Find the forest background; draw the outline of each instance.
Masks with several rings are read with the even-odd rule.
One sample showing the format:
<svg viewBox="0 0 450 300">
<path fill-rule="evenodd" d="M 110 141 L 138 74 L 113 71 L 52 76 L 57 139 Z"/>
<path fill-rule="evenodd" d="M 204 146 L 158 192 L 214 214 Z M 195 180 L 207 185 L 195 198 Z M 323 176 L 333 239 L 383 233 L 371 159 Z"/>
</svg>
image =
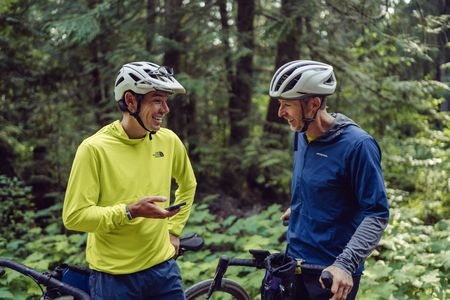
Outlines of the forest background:
<svg viewBox="0 0 450 300">
<path fill-rule="evenodd" d="M 121 115 L 114 103 L 113 86 L 117 70 L 126 62 L 146 60 L 174 67 L 179 81 L 187 88 L 187 95 L 172 97 L 166 126 L 178 134 L 187 147 L 198 181 L 195 205 L 184 233 L 197 232 L 204 237 L 206 245 L 203 251 L 188 254 L 179 260 L 186 286 L 212 276 L 218 255 L 248 257 L 247 250 L 255 247 L 283 252 L 285 243 L 279 217 L 289 204 L 292 157 L 289 128 L 277 115 L 277 103 L 268 98 L 268 87 L 272 74 L 281 65 L 293 59 L 313 59 L 333 64 L 338 82 L 337 92 L 328 99 L 329 111 L 344 112 L 378 140 L 383 152 L 382 164 L 391 208 L 390 224 L 380 244 L 368 261 L 359 299 L 450 299 L 449 277 L 450 259 L 450 99 L 449 0 L 285 0 L 277 1 L 253 0 L 2 0 L 0 7 L 0 256 L 12 258 L 43 271 L 61 261 L 83 264 L 86 235 L 65 230 L 60 219 L 65 189 L 75 151 L 82 140 Z M 26 299 L 29 294 L 40 295 L 37 285 L 13 272 L 8 272 L 0 281 L 0 299 Z M 230 270 L 227 274 L 242 283 L 256 299 L 263 274 L 244 269 Z"/>
</svg>

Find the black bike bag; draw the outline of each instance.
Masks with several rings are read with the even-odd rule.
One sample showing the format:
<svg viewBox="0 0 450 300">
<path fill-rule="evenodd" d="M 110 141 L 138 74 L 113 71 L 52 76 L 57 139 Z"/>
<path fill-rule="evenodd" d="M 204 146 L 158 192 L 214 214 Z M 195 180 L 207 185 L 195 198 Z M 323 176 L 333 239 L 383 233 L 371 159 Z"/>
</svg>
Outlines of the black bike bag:
<svg viewBox="0 0 450 300">
<path fill-rule="evenodd" d="M 275 254 L 271 254 L 265 261 L 265 266 L 266 272 L 262 284 L 261 290 L 262 300 L 271 300 L 290 299 L 294 280 L 297 263 L 295 259 L 282 253 Z"/>
</svg>

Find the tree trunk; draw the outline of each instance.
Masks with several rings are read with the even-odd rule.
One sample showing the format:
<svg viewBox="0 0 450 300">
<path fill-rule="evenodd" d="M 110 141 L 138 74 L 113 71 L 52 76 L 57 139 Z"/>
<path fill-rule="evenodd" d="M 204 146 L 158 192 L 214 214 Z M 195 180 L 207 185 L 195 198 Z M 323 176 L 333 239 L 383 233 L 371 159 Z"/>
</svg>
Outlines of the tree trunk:
<svg viewBox="0 0 450 300">
<path fill-rule="evenodd" d="M 222 32 L 220 36 L 224 49 L 225 54 L 224 57 L 224 61 L 226 73 L 226 77 L 228 88 L 230 95 L 232 91 L 231 88 L 231 84 L 235 81 L 233 72 L 232 59 L 231 49 L 229 39 L 229 33 L 228 14 L 226 8 L 226 4 L 227 0 L 216 0 L 219 8 L 221 24 L 222 28 Z"/>
<path fill-rule="evenodd" d="M 231 87 L 232 93 L 229 100 L 230 140 L 229 141 L 230 145 L 236 145 L 242 142 L 249 135 L 249 124 L 248 119 L 250 111 L 252 91 L 252 82 L 254 39 L 253 24 L 255 12 L 255 5 L 254 0 L 237 0 L 237 16 L 238 44 L 238 49 L 246 51 L 238 59 L 236 63 L 236 72 Z"/>
<path fill-rule="evenodd" d="M 165 51 L 163 59 L 163 65 L 169 66 L 173 68 L 175 72 L 179 72 L 181 68 L 181 58 L 182 54 L 179 47 L 176 46 L 184 41 L 184 37 L 181 31 L 182 3 L 182 0 L 166 0 L 165 5 L 165 21 L 164 36 L 171 42 L 167 46 L 167 50 Z M 170 110 L 168 117 L 168 127 L 178 134 L 181 140 L 185 140 L 186 136 L 185 125 L 186 127 L 188 116 L 184 111 L 185 101 L 185 95 L 174 95 L 169 104 Z"/>
<path fill-rule="evenodd" d="M 96 122 L 101 126 L 105 125 L 105 124 L 110 122 L 110 120 L 105 120 L 103 112 L 104 112 L 106 104 L 106 109 L 110 109 L 110 104 L 106 97 L 107 91 L 107 86 L 104 79 L 102 72 L 101 67 L 107 65 L 104 59 L 104 53 L 108 47 L 105 43 L 104 39 L 105 35 L 99 34 L 91 41 L 88 47 L 91 54 L 91 63 L 94 67 L 90 73 L 91 81 L 90 79 L 91 88 L 89 89 L 91 92 L 90 97 L 91 103 L 93 106 L 98 108 L 95 113 L 96 117 Z M 88 7 L 93 10 L 99 2 L 98 0 L 88 0 Z"/>
<path fill-rule="evenodd" d="M 153 42 L 156 31 L 155 29 L 156 25 L 156 14 L 157 0 L 147 0 L 147 14 L 146 19 L 147 23 L 146 36 L 146 50 L 150 53 L 152 49 L 153 45 Z"/>
<path fill-rule="evenodd" d="M 290 20 L 289 29 L 287 33 L 278 40 L 275 62 L 275 68 L 274 72 L 281 66 L 286 63 L 293 60 L 299 59 L 298 39 L 302 34 L 302 20 L 300 16 L 293 16 L 294 9 L 299 3 L 295 0 L 282 0 L 281 7 L 281 14 L 286 17 L 286 19 Z M 284 123 L 283 120 L 278 117 L 278 104 L 277 99 L 271 98 L 268 107 L 266 118 L 265 133 L 278 133 L 279 131 L 276 123 Z"/>
<path fill-rule="evenodd" d="M 439 51 L 438 58 L 435 63 L 436 69 L 436 80 L 442 82 L 446 82 L 450 78 L 450 74 L 447 69 L 443 70 L 441 69 L 441 65 L 450 61 L 450 52 L 447 45 L 449 41 L 448 40 L 450 36 L 450 29 L 447 28 L 443 31 L 439 33 L 438 39 Z M 440 0 L 440 15 L 450 15 L 450 0 Z M 445 99 L 441 104 L 440 111 L 450 111 L 450 96 L 448 92 L 444 93 Z"/>
<path fill-rule="evenodd" d="M 191 161 L 196 161 L 199 157 L 194 155 L 196 148 L 198 144 L 198 132 L 197 128 L 198 128 L 196 120 L 197 120 L 197 94 L 194 92 L 190 92 L 186 104 L 184 108 L 184 112 L 186 123 L 185 122 L 186 134 L 187 138 L 185 143 L 188 150 Z"/>
</svg>

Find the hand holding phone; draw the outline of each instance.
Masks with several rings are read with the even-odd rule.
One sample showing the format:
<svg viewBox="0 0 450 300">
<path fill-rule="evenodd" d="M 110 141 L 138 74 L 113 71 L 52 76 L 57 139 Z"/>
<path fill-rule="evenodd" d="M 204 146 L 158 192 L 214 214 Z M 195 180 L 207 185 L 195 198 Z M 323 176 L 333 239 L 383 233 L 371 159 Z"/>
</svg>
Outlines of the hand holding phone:
<svg viewBox="0 0 450 300">
<path fill-rule="evenodd" d="M 171 211 L 178 209 L 183 206 L 186 205 L 186 202 L 181 202 L 183 203 L 179 203 L 171 206 L 167 208 L 166 209 L 166 210 Z"/>
</svg>

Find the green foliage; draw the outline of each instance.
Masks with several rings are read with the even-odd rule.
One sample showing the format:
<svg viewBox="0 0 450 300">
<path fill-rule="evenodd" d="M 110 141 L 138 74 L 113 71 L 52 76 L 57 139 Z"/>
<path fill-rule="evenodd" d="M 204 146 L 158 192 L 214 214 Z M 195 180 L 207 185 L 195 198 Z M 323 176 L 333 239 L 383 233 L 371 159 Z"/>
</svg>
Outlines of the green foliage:
<svg viewBox="0 0 450 300">
<path fill-rule="evenodd" d="M 440 130 L 433 130 L 429 129 L 425 130 L 413 137 L 409 138 L 404 138 L 400 140 L 391 136 L 385 136 L 382 141 L 382 146 L 385 154 L 383 162 L 385 178 L 389 187 L 407 192 L 401 203 L 402 206 L 416 209 L 418 217 L 432 224 L 443 218 L 448 218 L 450 215 L 450 190 L 448 173 L 450 175 L 450 162 L 448 158 L 450 155 L 450 121 L 444 119 L 442 123 L 445 127 Z"/>
<path fill-rule="evenodd" d="M 253 180 L 252 182 L 260 190 L 264 191 L 262 197 L 264 200 L 275 201 L 282 198 L 284 202 L 289 197 L 292 167 L 291 163 L 292 159 L 292 152 L 289 148 L 285 149 L 280 141 L 277 143 L 275 138 L 271 139 L 269 135 L 261 137 L 257 136 L 248 142 L 244 149 L 244 153 L 240 167 L 248 173 Z M 264 193 L 270 192 L 270 199 L 264 198 Z M 290 134 L 286 132 L 287 137 Z"/>
<path fill-rule="evenodd" d="M 24 185 L 24 183 L 17 178 L 10 178 L 0 174 L 0 225 L 0 235 L 3 240 L 11 241 L 24 235 L 28 232 L 31 227 L 34 227 L 33 220 L 34 212 L 30 194 L 31 188 Z"/>
<path fill-rule="evenodd" d="M 405 208 L 394 208 L 391 212 L 393 216 L 384 237 L 381 241 L 378 249 L 367 262 L 359 294 L 362 299 L 448 299 L 449 293 L 449 279 L 447 275 L 450 271 L 450 244 L 448 238 L 450 234 L 450 219 L 442 220 L 433 225 L 426 225 L 417 217 L 417 213 L 413 210 Z M 397 199 L 403 197 L 397 192 L 391 190 L 391 199 Z"/>
</svg>

